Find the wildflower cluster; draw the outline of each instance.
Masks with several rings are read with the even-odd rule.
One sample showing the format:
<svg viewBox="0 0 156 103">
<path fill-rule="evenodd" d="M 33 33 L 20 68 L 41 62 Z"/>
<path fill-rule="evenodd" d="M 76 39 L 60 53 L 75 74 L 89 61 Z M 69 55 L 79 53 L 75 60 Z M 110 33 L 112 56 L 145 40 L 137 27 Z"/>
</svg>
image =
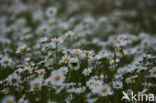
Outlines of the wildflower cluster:
<svg viewBox="0 0 156 103">
<path fill-rule="evenodd" d="M 79 11 L 78 4 L 74 3 L 69 0 L 66 5 L 70 5 L 71 8 L 67 7 L 68 8 L 64 11 L 66 15 L 62 16 L 61 13 L 61 7 L 57 6 L 50 6 L 43 10 L 37 6 L 45 1 L 39 1 L 34 8 L 32 8 L 21 2 L 17 2 L 21 4 L 13 3 L 9 9 L 8 13 L 13 15 L 9 16 L 0 17 L 0 28 L 1 32 L 0 37 L 0 100 L 1 103 L 109 103 L 107 102 L 115 103 L 121 103 L 122 91 L 132 91 L 139 92 L 143 91 L 147 93 L 156 93 L 155 86 L 156 88 L 156 58 L 155 54 L 156 50 L 156 37 L 143 32 L 137 34 L 121 33 L 114 35 L 106 35 L 111 33 L 111 31 L 122 31 L 126 26 L 119 25 L 121 26 L 121 28 L 111 27 L 112 19 L 112 15 L 95 18 L 89 14 L 84 14 L 83 18 L 73 14 Z M 100 27 L 105 27 L 104 31 L 106 39 L 102 39 L 98 34 L 104 32 L 99 30 Z M 12 9 L 17 8 L 19 9 Z"/>
</svg>

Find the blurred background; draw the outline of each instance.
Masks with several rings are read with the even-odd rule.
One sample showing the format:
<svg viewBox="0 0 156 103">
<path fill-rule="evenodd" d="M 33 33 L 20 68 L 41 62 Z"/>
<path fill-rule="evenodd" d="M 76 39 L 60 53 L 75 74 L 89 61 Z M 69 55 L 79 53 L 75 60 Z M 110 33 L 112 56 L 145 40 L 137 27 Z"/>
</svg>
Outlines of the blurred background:
<svg viewBox="0 0 156 103">
<path fill-rule="evenodd" d="M 81 15 L 88 13 L 94 17 L 96 18 L 100 16 L 111 16 L 110 19 L 115 19 L 112 24 L 111 26 L 116 27 L 114 28 L 119 28 L 119 26 L 126 26 L 123 30 L 117 31 L 111 31 L 111 33 L 121 33 L 126 32 L 137 33 L 135 34 L 142 32 L 155 33 L 156 31 L 156 0 L 0 0 L 0 13 L 1 17 L 5 15 L 9 17 L 15 13 L 13 12 L 21 12 L 26 13 L 30 16 L 32 12 L 30 11 L 37 8 L 40 9 L 44 9 L 49 6 L 54 5 L 58 7 L 59 7 L 60 15 L 61 16 L 65 15 L 66 12 L 68 12 L 68 17 L 74 15 L 81 16 L 79 15 L 81 12 Z"/>
</svg>

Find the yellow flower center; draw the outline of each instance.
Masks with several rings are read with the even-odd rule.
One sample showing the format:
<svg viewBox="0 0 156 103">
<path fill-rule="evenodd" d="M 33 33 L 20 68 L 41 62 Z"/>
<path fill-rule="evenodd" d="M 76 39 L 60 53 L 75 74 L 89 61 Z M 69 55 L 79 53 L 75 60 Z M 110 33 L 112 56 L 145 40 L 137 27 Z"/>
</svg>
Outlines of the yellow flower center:
<svg viewBox="0 0 156 103">
<path fill-rule="evenodd" d="M 92 85 L 96 86 L 100 84 L 99 83 L 95 83 Z"/>
<path fill-rule="evenodd" d="M 77 54 L 81 52 L 80 51 L 76 51 L 73 53 Z"/>
<path fill-rule="evenodd" d="M 132 79 L 135 78 L 133 77 L 135 76 L 132 76 L 128 78 Z"/>
<path fill-rule="evenodd" d="M 155 71 L 152 73 L 156 75 L 156 71 Z"/>
<path fill-rule="evenodd" d="M 118 84 L 116 84 L 116 87 L 120 87 L 120 85 Z"/>
<path fill-rule="evenodd" d="M 4 91 L 0 91 L 5 94 L 6 93 L 8 92 L 6 90 L 2 90 Z"/>
<path fill-rule="evenodd" d="M 137 62 L 136 61 L 136 65 L 139 65 L 141 63 Z"/>
<path fill-rule="evenodd" d="M 84 54 L 88 54 L 90 52 L 88 51 L 84 51 Z"/>
<path fill-rule="evenodd" d="M 70 35 L 68 35 L 67 34 L 66 39 L 70 39 Z"/>
<path fill-rule="evenodd" d="M 65 62 L 69 59 L 67 58 L 65 58 L 64 61 Z"/>
<path fill-rule="evenodd" d="M 133 82 L 131 81 L 130 79 L 128 82 L 129 84 Z"/>
<path fill-rule="evenodd" d="M 114 56 L 110 55 L 108 56 L 111 58 Z"/>
<path fill-rule="evenodd" d="M 144 42 L 144 46 L 147 46 L 149 44 L 146 42 Z"/>
<path fill-rule="evenodd" d="M 120 37 L 120 40 L 124 40 L 124 38 L 122 37 Z"/>
<path fill-rule="evenodd" d="M 55 43 L 60 43 L 60 41 L 58 40 L 54 40 Z"/>
<path fill-rule="evenodd" d="M 120 55 L 124 55 L 124 52 L 120 52 Z"/>
<path fill-rule="evenodd" d="M 106 87 L 105 89 L 104 87 L 102 90 L 103 93 L 106 93 L 107 91 Z"/>
<path fill-rule="evenodd" d="M 124 70 L 125 73 L 129 71 L 125 70 Z"/>
<path fill-rule="evenodd" d="M 149 85 L 146 83 L 143 85 L 146 87 Z"/>
<path fill-rule="evenodd" d="M 23 48 L 19 48 L 20 53 L 22 50 L 23 52 Z"/>
<path fill-rule="evenodd" d="M 87 72 L 84 73 L 88 75 L 89 73 L 89 72 L 88 70 Z"/>
<path fill-rule="evenodd" d="M 17 82 L 17 80 L 18 79 L 14 78 L 11 80 L 13 84 Z"/>
<path fill-rule="evenodd" d="M 54 78 L 55 81 L 59 81 L 61 77 L 59 75 Z"/>
<path fill-rule="evenodd" d="M 112 63 L 114 64 L 115 62 L 113 59 Z"/>
<path fill-rule="evenodd" d="M 43 75 L 45 73 L 42 71 L 41 70 L 40 75 Z"/>
<path fill-rule="evenodd" d="M 36 90 L 38 89 L 38 83 L 34 83 L 33 85 L 33 89 Z"/>
<path fill-rule="evenodd" d="M 7 100 L 6 103 L 12 103 L 12 101 L 11 100 Z"/>
<path fill-rule="evenodd" d="M 67 70 L 62 70 L 62 73 L 65 73 L 66 71 Z"/>
<path fill-rule="evenodd" d="M 6 60 L 2 62 L 5 64 L 8 64 L 9 62 L 10 61 Z"/>
<path fill-rule="evenodd" d="M 105 56 L 102 56 L 100 57 L 105 58 Z"/>
<path fill-rule="evenodd" d="M 95 83 L 91 82 L 88 84 L 91 85 Z"/>
<path fill-rule="evenodd" d="M 50 10 L 49 13 L 52 14 L 55 12 L 52 10 Z"/>
<path fill-rule="evenodd" d="M 32 65 L 28 64 L 26 65 L 30 67 Z"/>
<path fill-rule="evenodd" d="M 93 57 L 92 60 L 97 60 L 97 57 Z"/>
</svg>

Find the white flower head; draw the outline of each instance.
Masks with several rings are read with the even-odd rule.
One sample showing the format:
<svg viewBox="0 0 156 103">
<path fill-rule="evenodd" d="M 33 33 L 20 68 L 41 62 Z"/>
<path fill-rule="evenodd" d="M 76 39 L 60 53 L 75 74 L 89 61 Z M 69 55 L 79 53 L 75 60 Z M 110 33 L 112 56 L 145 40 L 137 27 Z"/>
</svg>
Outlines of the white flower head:
<svg viewBox="0 0 156 103">
<path fill-rule="evenodd" d="M 8 66 L 12 63 L 12 59 L 11 59 L 6 56 L 4 57 L 0 60 L 0 62 L 3 67 L 7 67 Z"/>
<path fill-rule="evenodd" d="M 150 74 L 151 72 L 150 76 L 156 78 L 156 67 L 154 67 L 154 68 L 150 70 Z"/>
<path fill-rule="evenodd" d="M 78 70 L 80 68 L 80 64 L 79 63 L 78 58 L 70 58 L 69 63 L 68 64 L 70 68 L 74 70 Z"/>
<path fill-rule="evenodd" d="M 51 84 L 57 86 L 58 85 L 62 85 L 65 80 L 65 76 L 64 75 L 61 71 L 57 70 L 56 70 L 52 72 L 50 77 L 48 79 L 50 80 Z"/>
<path fill-rule="evenodd" d="M 117 89 L 119 89 L 123 87 L 123 83 L 120 81 L 117 81 L 113 82 L 113 87 Z"/>
<path fill-rule="evenodd" d="M 63 63 L 68 63 L 68 62 L 70 58 L 71 57 L 64 55 L 66 56 L 63 56 L 61 60 L 58 62 Z"/>
<path fill-rule="evenodd" d="M 34 80 L 30 81 L 31 90 L 30 88 L 31 91 L 36 91 L 40 89 L 42 85 L 42 80 L 43 82 L 42 78 L 35 78 Z"/>
<path fill-rule="evenodd" d="M 54 17 L 56 15 L 57 11 L 56 7 L 49 7 L 46 12 L 46 15 L 49 17 Z"/>
<path fill-rule="evenodd" d="M 74 34 L 74 32 L 70 31 L 69 31 L 65 33 L 65 39 L 70 39 Z"/>
<path fill-rule="evenodd" d="M 92 72 L 92 68 L 85 68 L 82 73 L 83 74 L 86 76 L 87 76 Z"/>
<path fill-rule="evenodd" d="M 83 52 L 79 49 L 73 49 L 72 52 L 72 54 L 76 54 L 77 55 L 82 53 Z"/>
<path fill-rule="evenodd" d="M 100 86 L 99 95 L 103 96 L 107 96 L 112 94 L 112 92 L 110 86 L 107 84 L 103 84 L 105 85 Z"/>
<path fill-rule="evenodd" d="M 44 76 L 45 72 L 45 70 L 43 69 L 41 69 L 37 71 L 39 75 L 40 76 Z"/>
<path fill-rule="evenodd" d="M 66 67 L 62 67 L 58 69 L 64 74 L 67 74 L 68 70 L 68 68 Z"/>
<path fill-rule="evenodd" d="M 21 77 L 15 73 L 14 73 L 10 75 L 9 75 L 7 79 L 7 81 L 8 81 L 10 85 L 19 86 L 19 84 L 21 81 Z"/>
<path fill-rule="evenodd" d="M 52 47 L 55 48 L 57 47 L 55 46 L 63 42 L 63 39 L 61 38 L 54 38 L 50 41 L 52 41 L 51 44 Z"/>
<path fill-rule="evenodd" d="M 16 51 L 17 54 L 22 52 L 26 47 L 26 45 L 21 45 L 23 46 L 18 47 Z"/>
<path fill-rule="evenodd" d="M 87 84 L 87 85 L 90 89 L 92 93 L 98 93 L 100 88 L 103 83 L 101 80 L 97 80 L 91 79 L 85 83 Z"/>
<path fill-rule="evenodd" d="M 100 56 L 99 58 L 99 55 L 94 55 L 96 56 L 92 56 L 88 57 L 90 58 L 90 61 L 95 61 L 99 60 Z"/>
<path fill-rule="evenodd" d="M 10 95 L 5 96 L 2 100 L 1 103 L 15 103 L 16 101 L 15 102 L 15 97 Z"/>
<path fill-rule="evenodd" d="M 84 87 L 78 87 L 80 88 L 76 88 L 75 91 L 76 94 L 80 94 L 84 92 L 85 92 L 86 88 Z"/>
</svg>

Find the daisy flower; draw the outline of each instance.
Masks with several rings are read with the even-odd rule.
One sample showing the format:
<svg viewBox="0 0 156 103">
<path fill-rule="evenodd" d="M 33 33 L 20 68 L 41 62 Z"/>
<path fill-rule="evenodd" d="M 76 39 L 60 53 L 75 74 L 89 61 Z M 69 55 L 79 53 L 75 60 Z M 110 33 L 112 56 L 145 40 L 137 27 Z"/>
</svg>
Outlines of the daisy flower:
<svg viewBox="0 0 156 103">
<path fill-rule="evenodd" d="M 54 38 L 50 41 L 52 41 L 51 44 L 52 47 L 55 48 L 56 48 L 56 44 L 57 45 L 63 42 L 64 41 L 60 38 Z"/>
<path fill-rule="evenodd" d="M 41 69 L 37 71 L 39 75 L 40 76 L 44 76 L 45 72 L 45 70 L 43 69 Z"/>
<path fill-rule="evenodd" d="M 30 81 L 30 88 L 31 86 L 30 90 L 32 91 L 35 91 L 40 89 L 42 85 L 42 78 L 35 78 L 35 79 Z"/>
<path fill-rule="evenodd" d="M 103 59 L 107 57 L 106 56 L 104 53 L 100 53 L 99 55 L 99 59 Z"/>
<path fill-rule="evenodd" d="M 64 41 L 60 38 L 53 38 L 52 41 L 53 43 L 58 44 L 63 42 Z"/>
<path fill-rule="evenodd" d="M 70 39 L 74 34 L 75 33 L 71 31 L 67 31 L 69 32 L 65 33 L 65 39 Z"/>
<path fill-rule="evenodd" d="M 9 95 L 5 96 L 2 100 L 1 103 L 15 103 L 16 102 L 14 96 Z"/>
<path fill-rule="evenodd" d="M 7 94 L 8 92 L 8 90 L 6 89 L 4 89 L 0 91 L 2 94 Z"/>
<path fill-rule="evenodd" d="M 61 60 L 58 62 L 63 63 L 67 63 L 69 61 L 70 57 L 65 55 L 66 56 L 63 56 Z"/>
<path fill-rule="evenodd" d="M 87 76 L 92 72 L 92 68 L 85 68 L 82 73 L 83 74 L 86 76 Z"/>
<path fill-rule="evenodd" d="M 77 55 L 83 52 L 79 49 L 73 49 L 72 52 L 72 54 L 76 54 Z"/>
<path fill-rule="evenodd" d="M 98 91 L 99 95 L 104 96 L 112 95 L 113 91 L 112 93 L 110 86 L 107 84 L 103 84 L 105 85 L 100 86 L 99 93 Z"/>
<path fill-rule="evenodd" d="M 24 45 L 22 46 L 21 46 L 18 48 L 17 48 L 16 52 L 17 54 L 22 52 L 25 48 L 27 46 Z"/>
<path fill-rule="evenodd" d="M 7 67 L 8 66 L 12 63 L 12 59 L 11 59 L 6 56 L 4 57 L 0 60 L 0 62 L 3 67 Z"/>
<path fill-rule="evenodd" d="M 78 87 L 80 88 L 76 88 L 75 93 L 78 94 L 84 93 L 86 89 L 86 87 Z"/>
<path fill-rule="evenodd" d="M 50 78 L 49 79 L 52 85 L 57 85 L 55 86 L 59 85 L 62 85 L 65 80 L 65 76 L 64 75 L 61 71 L 57 70 L 56 70 L 52 72 Z"/>
<path fill-rule="evenodd" d="M 117 64 L 120 60 L 118 59 L 116 59 L 116 61 L 115 60 L 111 60 L 110 63 L 110 64 L 114 64 L 116 62 Z"/>
<path fill-rule="evenodd" d="M 91 61 L 95 61 L 99 60 L 99 56 L 97 55 L 95 56 L 91 56 L 89 57 Z"/>
<path fill-rule="evenodd" d="M 94 52 L 92 51 L 84 50 L 83 52 L 83 56 L 92 56 Z"/>
<path fill-rule="evenodd" d="M 110 54 L 108 55 L 111 60 L 114 56 L 113 54 L 112 54 Z"/>
<path fill-rule="evenodd" d="M 70 68 L 74 70 L 78 70 L 80 67 L 79 63 L 77 58 L 70 58 L 69 63 L 68 64 Z"/>
<path fill-rule="evenodd" d="M 127 84 L 131 84 L 135 82 L 131 79 L 129 77 L 128 79 L 127 77 L 126 82 Z"/>
<path fill-rule="evenodd" d="M 99 91 L 99 87 L 104 83 L 100 80 L 89 79 L 91 80 L 87 81 L 87 85 L 90 89 L 92 93 L 98 93 Z"/>
<path fill-rule="evenodd" d="M 9 75 L 7 79 L 7 81 L 8 81 L 10 85 L 18 86 L 21 81 L 21 77 L 15 73 L 14 73 L 10 75 Z"/>
<path fill-rule="evenodd" d="M 72 53 L 71 51 L 73 50 L 69 49 L 63 48 L 65 49 L 61 52 L 65 55 L 68 55 Z"/>
<path fill-rule="evenodd" d="M 83 54 L 88 55 L 89 53 L 89 51 L 85 50 L 84 49 Z"/>
<path fill-rule="evenodd" d="M 121 81 L 115 81 L 117 82 L 113 82 L 113 86 L 115 89 L 119 89 L 123 87 L 123 85 Z"/>
<path fill-rule="evenodd" d="M 126 67 L 118 69 L 118 73 L 125 74 L 129 72 L 129 68 Z"/>
<path fill-rule="evenodd" d="M 137 75 L 133 76 L 130 76 L 129 79 L 134 79 L 138 77 Z"/>
<path fill-rule="evenodd" d="M 156 67 L 154 67 L 154 68 L 150 70 L 150 74 L 151 72 L 150 76 L 155 78 L 156 76 Z"/>
<path fill-rule="evenodd" d="M 90 80 L 86 82 L 87 85 L 90 89 L 92 85 L 93 85 L 95 81 L 94 79 L 90 79 Z"/>
<path fill-rule="evenodd" d="M 58 69 L 64 74 L 67 74 L 68 70 L 68 68 L 66 67 L 62 67 Z"/>
<path fill-rule="evenodd" d="M 46 15 L 49 17 L 54 17 L 56 15 L 57 11 L 56 7 L 49 7 L 46 12 Z"/>
</svg>

